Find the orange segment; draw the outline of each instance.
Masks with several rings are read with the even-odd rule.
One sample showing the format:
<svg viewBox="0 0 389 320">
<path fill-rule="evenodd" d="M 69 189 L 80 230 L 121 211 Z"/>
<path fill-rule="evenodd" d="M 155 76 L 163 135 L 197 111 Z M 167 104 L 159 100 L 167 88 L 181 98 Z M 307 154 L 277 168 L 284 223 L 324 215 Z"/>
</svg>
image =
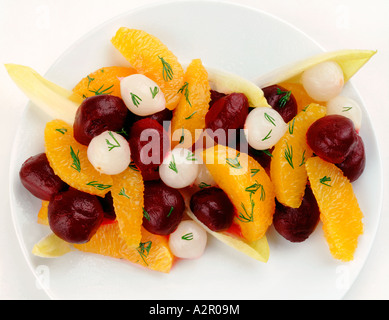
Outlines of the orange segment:
<svg viewBox="0 0 389 320">
<path fill-rule="evenodd" d="M 78 190 L 103 197 L 109 191 L 112 186 L 112 180 L 111 176 L 100 174 L 90 163 L 87 156 L 87 147 L 78 143 L 73 137 L 73 128 L 65 122 L 61 120 L 54 120 L 47 123 L 44 134 L 46 154 L 49 162 L 54 172 L 65 182 L 70 186 Z"/>
<path fill-rule="evenodd" d="M 363 214 L 360 209 L 351 184 L 347 178 L 343 175 L 342 171 L 333 164 L 326 162 L 318 157 L 312 157 L 307 161 L 306 166 L 310 183 L 314 194 L 317 200 L 321 213 L 320 217 L 323 224 L 323 229 L 330 251 L 334 258 L 344 261 L 352 261 L 358 244 L 358 237 L 363 234 Z"/>
<path fill-rule="evenodd" d="M 166 102 L 166 107 L 171 110 L 175 109 L 179 101 L 181 94 L 178 92 L 184 83 L 184 73 L 183 69 L 175 55 L 157 38 L 142 30 L 130 29 L 121 27 L 111 41 L 118 51 L 128 60 L 132 67 L 136 69 L 138 73 L 143 74 L 156 82 L 165 96 Z"/>
<path fill-rule="evenodd" d="M 219 187 L 224 190 L 231 200 L 236 209 L 235 222 L 240 226 L 243 237 L 250 242 L 256 241 L 264 236 L 268 228 L 271 224 L 275 208 L 275 197 L 274 188 L 266 172 L 259 163 L 249 156 L 234 149 L 219 145 L 218 146 L 206 149 L 202 154 L 205 164 Z"/>
<path fill-rule="evenodd" d="M 300 207 L 304 194 L 307 181 L 307 175 L 305 165 L 306 160 L 310 158 L 313 153 L 307 144 L 306 139 L 306 133 L 311 124 L 318 119 L 326 115 L 326 108 L 317 104 L 312 104 L 304 110 L 298 113 L 296 117 L 289 122 L 289 128 L 285 134 L 276 145 L 272 153 L 272 157 L 270 165 L 270 175 L 275 188 L 276 197 L 278 201 L 286 206 L 294 208 Z"/>
<path fill-rule="evenodd" d="M 134 247 L 138 246 L 141 239 L 141 229 L 143 217 L 143 206 L 144 200 L 143 196 L 144 192 L 144 186 L 142 176 L 139 172 L 127 167 L 125 171 L 117 175 L 112 176 L 113 184 L 111 192 L 116 215 L 116 219 L 118 222 L 121 236 L 126 242 L 128 247 Z"/>
<path fill-rule="evenodd" d="M 200 59 L 194 59 L 187 68 L 184 78 L 184 85 L 180 90 L 182 94 L 180 101 L 177 107 L 174 111 L 172 121 L 172 135 L 176 132 L 180 132 L 180 139 L 184 144 L 185 146 L 190 147 L 194 144 L 198 137 L 195 134 L 195 130 L 205 128 L 205 116 L 209 108 L 210 96 L 210 86 L 208 80 L 208 74 Z M 178 141 L 172 141 L 172 149 L 180 142 Z M 188 133 L 192 134 L 190 139 L 190 137 Z"/>
<path fill-rule="evenodd" d="M 100 226 L 96 233 L 89 242 L 81 245 L 77 244 L 73 246 L 80 251 L 98 254 L 120 259 L 124 259 L 148 268 L 154 270 L 166 273 L 169 273 L 173 264 L 174 258 L 169 248 L 167 237 L 154 235 L 142 228 L 142 237 L 141 241 L 136 248 L 132 248 L 128 247 L 125 241 L 121 238 L 118 223 L 114 223 Z"/>
<path fill-rule="evenodd" d="M 312 103 L 319 103 L 311 98 L 306 92 L 302 84 L 298 83 L 291 83 L 285 82 L 280 84 L 280 86 L 281 86 L 292 93 L 296 100 L 297 105 L 298 109 L 298 112 L 300 112 L 307 106 Z"/>
<path fill-rule="evenodd" d="M 114 66 L 111 67 L 107 67 L 101 68 L 93 72 L 83 79 L 73 88 L 73 92 L 83 98 L 85 98 L 96 95 L 107 94 L 113 95 L 121 98 L 120 85 L 120 78 L 126 77 L 136 73 L 136 69 L 124 67 Z"/>
<path fill-rule="evenodd" d="M 38 218 L 37 220 L 38 224 L 46 225 L 47 226 L 49 225 L 48 218 L 48 209 L 49 201 L 42 201 L 42 205 L 41 208 L 38 213 Z"/>
</svg>

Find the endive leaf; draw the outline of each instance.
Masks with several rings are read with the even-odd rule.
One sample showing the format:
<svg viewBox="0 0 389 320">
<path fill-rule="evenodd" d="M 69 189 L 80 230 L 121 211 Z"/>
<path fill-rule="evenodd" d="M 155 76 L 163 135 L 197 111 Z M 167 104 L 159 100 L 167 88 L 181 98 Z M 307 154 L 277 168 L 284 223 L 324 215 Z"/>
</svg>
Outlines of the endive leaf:
<svg viewBox="0 0 389 320">
<path fill-rule="evenodd" d="M 54 258 L 62 256 L 72 251 L 72 245 L 66 242 L 57 236 L 53 233 L 49 234 L 38 242 L 38 243 L 34 245 L 32 252 L 35 256 L 46 258 Z"/>
<path fill-rule="evenodd" d="M 343 71 L 345 83 L 377 52 L 370 50 L 338 50 L 340 51 L 327 52 L 319 54 L 298 62 L 287 65 L 272 71 L 269 73 L 259 77 L 253 82 L 262 88 L 272 85 L 284 82 L 295 83 L 300 82 L 301 75 L 305 70 L 322 62 L 329 61 L 334 61 L 339 64 Z"/>
<path fill-rule="evenodd" d="M 239 251 L 256 260 L 266 263 L 269 259 L 270 251 L 266 236 L 265 236 L 260 239 L 253 242 L 249 243 L 241 239 L 231 236 L 224 232 L 215 232 L 211 230 L 198 220 L 188 207 L 186 212 L 190 218 L 196 222 L 206 230 L 207 232 L 220 241 L 233 248 Z"/>
<path fill-rule="evenodd" d="M 207 67 L 208 77 L 211 89 L 217 91 L 221 93 L 229 94 L 234 92 L 241 93 L 245 94 L 249 102 L 250 107 L 270 107 L 265 98 L 262 89 L 252 82 L 246 79 L 235 74 L 210 68 Z"/>
<path fill-rule="evenodd" d="M 73 124 L 76 111 L 82 101 L 70 91 L 59 86 L 51 82 L 40 75 L 36 71 L 29 67 L 15 64 L 6 64 L 5 66 L 11 78 L 16 84 L 32 102 L 37 107 L 54 119 L 60 119 L 65 121 L 70 124 Z"/>
</svg>

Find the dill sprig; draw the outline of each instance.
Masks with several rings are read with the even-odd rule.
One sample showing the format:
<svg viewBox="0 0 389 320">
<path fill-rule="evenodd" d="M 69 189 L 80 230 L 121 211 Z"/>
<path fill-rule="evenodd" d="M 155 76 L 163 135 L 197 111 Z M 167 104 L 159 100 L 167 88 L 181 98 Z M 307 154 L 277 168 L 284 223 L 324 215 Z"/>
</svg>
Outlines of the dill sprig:
<svg viewBox="0 0 389 320">
<path fill-rule="evenodd" d="M 119 195 L 122 196 L 123 196 L 129 199 L 131 198 L 126 194 L 125 188 L 124 187 L 120 190 Z"/>
<path fill-rule="evenodd" d="M 183 93 L 187 102 L 188 103 L 191 108 L 192 106 L 192 105 L 189 98 L 189 90 L 188 86 L 189 86 L 188 82 L 185 82 L 183 86 L 178 90 L 178 93 Z"/>
<path fill-rule="evenodd" d="M 71 145 L 70 147 L 70 154 L 73 160 L 73 162 L 71 166 L 74 169 L 79 172 L 81 171 L 81 165 L 79 157 L 79 150 L 77 151 L 77 155 L 74 151 Z"/>
<path fill-rule="evenodd" d="M 278 102 L 279 103 L 279 107 L 281 108 L 285 107 L 286 104 L 289 100 L 291 95 L 291 91 L 282 91 L 281 89 L 277 88 L 277 95 L 281 95 L 283 94 L 285 95 L 281 97 Z"/>
<path fill-rule="evenodd" d="M 114 85 L 112 85 L 107 88 L 103 89 L 104 87 L 104 83 L 99 89 L 95 90 L 89 90 L 91 89 L 87 90 L 95 94 L 96 95 L 111 94 L 113 91 L 108 92 L 108 90 L 112 89 Z"/>
<path fill-rule="evenodd" d="M 118 147 L 120 147 L 120 143 L 117 140 L 113 135 L 111 131 L 109 131 L 109 135 L 113 138 L 116 144 L 117 145 L 112 144 L 107 138 L 106 141 L 106 142 L 108 146 L 109 151 L 110 151 L 115 148 Z"/>
<path fill-rule="evenodd" d="M 288 145 L 287 141 L 286 144 L 286 149 L 284 153 L 284 156 L 287 161 L 292 168 L 294 169 L 293 162 L 293 147 Z"/>
<path fill-rule="evenodd" d="M 133 103 L 137 108 L 142 100 L 140 97 L 135 94 L 134 95 L 131 91 L 130 96 L 131 94 L 131 99 Z"/>
<path fill-rule="evenodd" d="M 152 241 L 148 241 L 143 243 L 141 242 L 138 247 L 137 250 L 141 257 L 144 263 L 148 266 L 148 264 L 145 259 L 147 258 L 150 252 L 150 250 L 152 246 Z"/>
<path fill-rule="evenodd" d="M 174 156 L 172 153 L 172 161 L 170 161 L 169 166 L 168 165 L 169 169 L 170 169 L 177 173 L 178 175 L 178 172 Z"/>
<path fill-rule="evenodd" d="M 171 65 L 162 57 L 158 56 L 158 57 L 161 61 L 163 69 L 162 72 L 163 78 L 165 81 L 169 81 L 173 79 L 173 73 L 174 75 Z"/>
<path fill-rule="evenodd" d="M 193 233 L 188 233 L 186 234 L 181 237 L 183 240 L 187 240 L 188 241 L 193 240 L 194 236 L 193 237 Z"/>
<path fill-rule="evenodd" d="M 152 97 L 153 100 L 155 97 L 159 92 L 159 88 L 156 86 L 153 88 L 150 87 L 150 90 Z"/>
<path fill-rule="evenodd" d="M 319 180 L 321 184 L 325 185 L 326 186 L 330 187 L 332 186 L 326 183 L 330 181 L 331 181 L 331 177 L 324 176 L 324 177 Z"/>
<path fill-rule="evenodd" d="M 100 183 L 97 181 L 92 181 L 86 184 L 86 185 L 95 187 L 96 189 L 100 190 L 104 190 L 109 188 L 113 186 L 111 185 L 105 185 L 101 183 Z"/>
<path fill-rule="evenodd" d="M 237 169 L 241 169 L 243 168 L 240 163 L 238 159 L 238 158 L 240 155 L 240 154 L 239 152 L 235 158 L 226 158 L 226 160 L 227 164 L 233 168 Z"/>
</svg>

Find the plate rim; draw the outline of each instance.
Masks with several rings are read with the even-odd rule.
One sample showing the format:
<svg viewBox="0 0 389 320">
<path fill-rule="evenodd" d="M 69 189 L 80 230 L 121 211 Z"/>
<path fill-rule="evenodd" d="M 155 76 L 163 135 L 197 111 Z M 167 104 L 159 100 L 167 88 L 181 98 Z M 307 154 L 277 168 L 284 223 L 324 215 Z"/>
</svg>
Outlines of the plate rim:
<svg viewBox="0 0 389 320">
<path fill-rule="evenodd" d="M 70 44 L 53 62 L 44 73 L 45 76 L 58 66 L 61 60 L 71 51 L 91 35 L 114 21 L 126 16 L 146 9 L 169 5 L 176 3 L 184 4 L 216 4 L 222 6 L 233 6 L 253 11 L 271 18 L 293 29 L 305 37 L 317 46 L 320 51 L 324 52 L 328 52 L 320 43 L 305 32 L 289 22 L 272 13 L 244 4 L 224 0 L 220 1 L 216 0 L 162 0 L 162 1 L 141 5 L 125 11 L 110 18 L 90 29 L 80 37 Z M 21 229 L 17 222 L 16 215 L 16 208 L 15 206 L 16 196 L 13 191 L 15 186 L 14 178 L 17 171 L 15 161 L 13 161 L 16 157 L 17 152 L 16 141 L 18 140 L 22 130 L 20 124 L 15 133 L 10 154 L 9 175 L 8 173 L 9 182 L 8 186 L 11 214 L 13 225 L 20 248 L 28 266 L 35 278 L 36 284 L 39 284 L 41 289 L 47 294 L 50 299 L 55 299 L 55 295 L 51 291 L 51 289 L 44 285 L 41 278 L 37 274 L 30 258 L 29 253 L 22 241 L 22 234 Z M 367 249 L 365 257 L 352 280 L 351 284 L 340 296 L 341 300 L 350 291 L 365 265 L 371 253 L 371 250 L 376 240 L 378 228 L 382 219 L 383 197 L 383 190 L 384 186 L 382 174 L 379 183 L 378 211 L 377 222 L 374 226 L 370 243 Z M 376 132 L 374 128 L 371 132 L 374 142 L 374 147 L 377 151 L 377 160 L 378 172 L 383 173 L 383 163 Z M 373 124 L 369 111 L 363 98 L 351 79 L 348 83 L 361 101 L 369 122 Z M 32 103 L 29 99 L 24 108 L 20 118 L 23 119 L 28 111 L 32 108 Z"/>
</svg>

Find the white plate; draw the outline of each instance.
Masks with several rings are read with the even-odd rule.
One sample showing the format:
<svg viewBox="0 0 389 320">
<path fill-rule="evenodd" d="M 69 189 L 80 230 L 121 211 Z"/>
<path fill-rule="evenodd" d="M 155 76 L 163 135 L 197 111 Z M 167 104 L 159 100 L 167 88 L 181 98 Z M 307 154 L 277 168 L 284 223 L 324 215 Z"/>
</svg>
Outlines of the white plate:
<svg viewBox="0 0 389 320">
<path fill-rule="evenodd" d="M 360 206 L 365 215 L 365 232 L 362 236 L 353 263 L 340 263 L 331 257 L 320 225 L 308 240 L 300 244 L 292 244 L 282 238 L 271 228 L 267 234 L 271 251 L 269 262 L 264 264 L 251 259 L 211 238 L 205 254 L 200 260 L 178 262 L 168 274 L 162 274 L 144 269 L 123 261 L 75 251 L 58 259 L 43 259 L 32 256 L 31 251 L 34 244 L 49 232 L 48 228 L 36 224 L 36 217 L 41 203 L 22 187 L 18 175 L 21 164 L 30 156 L 44 151 L 43 134 L 46 116 L 28 106 L 22 118 L 13 151 L 10 172 L 10 191 L 13 218 L 19 240 L 27 261 L 49 296 L 55 299 L 340 299 L 349 289 L 366 260 L 375 235 L 379 219 L 382 197 L 382 169 L 375 136 L 367 111 L 363 110 L 364 122 L 360 133 L 365 141 L 367 156 L 367 166 L 363 175 L 354 185 Z M 281 66 L 323 51 L 321 47 L 303 33 L 287 23 L 265 13 L 242 6 L 225 3 L 198 1 L 179 1 L 144 7 L 122 15 L 105 23 L 82 38 L 61 56 L 45 75 L 51 80 L 70 89 L 85 75 L 103 66 L 127 64 L 109 42 L 120 26 L 142 29 L 160 38 L 176 55 L 183 64 L 200 57 L 206 66 L 226 70 L 251 79 Z M 364 104 L 352 84 L 348 83 L 345 89 L 347 94 Z"/>
</svg>

